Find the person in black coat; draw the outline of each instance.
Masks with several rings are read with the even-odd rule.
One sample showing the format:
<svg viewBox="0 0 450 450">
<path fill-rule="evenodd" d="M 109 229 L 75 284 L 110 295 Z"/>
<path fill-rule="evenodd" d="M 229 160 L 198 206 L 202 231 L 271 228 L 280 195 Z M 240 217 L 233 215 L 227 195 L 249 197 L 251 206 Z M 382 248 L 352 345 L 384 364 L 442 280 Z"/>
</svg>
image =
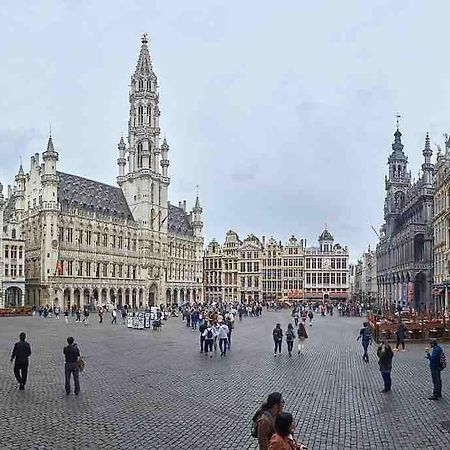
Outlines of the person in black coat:
<svg viewBox="0 0 450 450">
<path fill-rule="evenodd" d="M 380 345 L 377 350 L 377 355 L 379 359 L 378 364 L 379 362 L 380 371 L 383 378 L 384 384 L 384 388 L 382 391 L 383 393 L 391 391 L 391 373 L 392 367 L 393 353 L 392 349 L 385 339 L 384 339 Z"/>
<path fill-rule="evenodd" d="M 29 357 L 31 354 L 31 348 L 28 342 L 25 341 L 26 335 L 23 331 L 19 336 L 19 341 L 14 346 L 11 357 L 11 363 L 15 359 L 14 369 L 14 373 L 17 380 L 19 384 L 19 390 L 24 390 L 27 380 L 28 367 L 29 361 Z"/>
</svg>

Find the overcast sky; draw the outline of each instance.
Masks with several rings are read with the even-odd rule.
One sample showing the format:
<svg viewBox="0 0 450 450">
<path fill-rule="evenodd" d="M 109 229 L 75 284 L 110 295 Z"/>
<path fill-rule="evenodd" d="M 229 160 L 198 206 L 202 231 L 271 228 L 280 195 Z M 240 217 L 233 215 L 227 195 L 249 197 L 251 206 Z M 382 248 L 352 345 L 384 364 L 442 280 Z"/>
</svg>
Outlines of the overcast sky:
<svg viewBox="0 0 450 450">
<path fill-rule="evenodd" d="M 191 206 L 199 183 L 204 216 L 206 242 L 214 237 L 222 242 L 227 229 L 235 229 L 242 239 L 250 232 L 285 241 L 293 233 L 313 244 L 326 223 L 339 243 L 349 246 L 353 260 L 376 239 L 371 224 L 378 230 L 382 222 L 386 161 L 391 149 L 397 110 L 402 114 L 401 129 L 413 176 L 417 176 L 427 130 L 434 143 L 442 143 L 442 133 L 450 131 L 450 72 L 448 35 L 449 1 L 334 0 L 230 1 L 167 1 L 44 1 L 22 2 L 3 0 L 0 12 L 0 53 L 2 57 L 0 109 L 0 180 L 5 184 L 12 183 L 21 156 L 28 171 L 30 154 L 44 151 L 50 123 L 56 147 L 60 154 L 60 170 L 113 184 L 117 175 L 117 143 L 122 131 L 126 135 L 128 112 L 128 87 L 139 53 L 141 32 L 148 32 L 153 65 L 160 84 L 161 127 L 170 145 L 170 200 L 174 203 L 186 198 Z"/>
</svg>

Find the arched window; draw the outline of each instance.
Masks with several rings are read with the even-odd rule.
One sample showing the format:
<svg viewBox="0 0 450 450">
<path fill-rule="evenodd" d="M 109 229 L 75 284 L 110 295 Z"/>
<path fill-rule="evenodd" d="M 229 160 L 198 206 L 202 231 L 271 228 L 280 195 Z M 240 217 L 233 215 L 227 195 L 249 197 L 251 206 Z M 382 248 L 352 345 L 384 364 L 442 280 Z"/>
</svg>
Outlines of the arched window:
<svg viewBox="0 0 450 450">
<path fill-rule="evenodd" d="M 141 91 L 143 90 L 143 86 L 144 86 L 143 80 L 139 80 L 138 86 L 138 90 Z"/>
<path fill-rule="evenodd" d="M 12 239 L 16 239 L 16 230 L 14 229 L 12 229 L 11 235 Z"/>
<path fill-rule="evenodd" d="M 151 125 L 151 107 L 149 106 L 147 106 L 147 123 Z"/>
<path fill-rule="evenodd" d="M 142 166 L 142 157 L 143 147 L 142 143 L 138 143 L 137 148 L 137 164 L 138 168 L 141 168 Z"/>
<path fill-rule="evenodd" d="M 138 124 L 141 125 L 143 124 L 143 110 L 144 110 L 143 106 L 139 106 L 138 109 Z"/>
</svg>

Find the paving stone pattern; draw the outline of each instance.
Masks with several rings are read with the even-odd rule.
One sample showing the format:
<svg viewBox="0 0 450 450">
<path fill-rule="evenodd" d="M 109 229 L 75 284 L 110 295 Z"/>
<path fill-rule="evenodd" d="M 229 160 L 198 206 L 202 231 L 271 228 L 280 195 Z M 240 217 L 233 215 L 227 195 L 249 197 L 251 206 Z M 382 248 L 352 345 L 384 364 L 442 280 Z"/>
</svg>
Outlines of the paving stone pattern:
<svg viewBox="0 0 450 450">
<path fill-rule="evenodd" d="M 139 331 L 109 324 L 107 316 L 101 326 L 93 315 L 89 325 L 36 317 L 0 319 L 0 449 L 255 449 L 257 443 L 250 435 L 251 416 L 271 391 L 282 391 L 286 401 L 285 410 L 290 411 L 298 421 L 297 434 L 312 449 L 450 449 L 450 433 L 443 423 L 450 420 L 450 368 L 442 373 L 444 398 L 436 403 L 428 400 L 432 387 L 428 366 L 423 353 L 424 343 L 407 345 L 407 351 L 394 355 L 393 393 L 381 394 L 382 382 L 375 356 L 376 346 L 372 345 L 370 364 L 362 362 L 362 347 L 356 341 L 362 318 L 316 317 L 307 342 L 305 355 L 288 357 L 284 341 L 282 355 L 274 358 L 271 331 L 277 321 L 285 328 L 290 319 L 288 311 L 264 312 L 262 318 L 246 318 L 236 324 L 231 353 L 225 358 L 216 355 L 212 358 L 199 354 L 198 333 L 191 330 L 178 318 L 171 318 L 161 332 L 145 330 Z M 68 335 L 74 336 L 86 361 L 86 371 L 81 376 L 81 396 L 65 396 L 62 349 Z M 29 371 L 29 381 L 25 391 L 18 391 L 9 360 L 11 349 L 20 331 L 26 332 L 33 351 Z M 450 357 L 450 345 L 445 346 Z"/>
</svg>

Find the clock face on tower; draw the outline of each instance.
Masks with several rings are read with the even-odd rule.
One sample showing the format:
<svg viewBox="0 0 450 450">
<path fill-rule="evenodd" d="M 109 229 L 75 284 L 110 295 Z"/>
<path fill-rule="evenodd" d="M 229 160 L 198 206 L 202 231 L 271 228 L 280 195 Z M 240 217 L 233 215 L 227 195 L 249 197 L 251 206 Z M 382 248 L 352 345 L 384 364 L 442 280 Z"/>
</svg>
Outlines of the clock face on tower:
<svg viewBox="0 0 450 450">
<path fill-rule="evenodd" d="M 331 259 L 329 258 L 324 258 L 323 261 L 323 268 L 327 270 L 329 270 L 331 267 Z"/>
</svg>

